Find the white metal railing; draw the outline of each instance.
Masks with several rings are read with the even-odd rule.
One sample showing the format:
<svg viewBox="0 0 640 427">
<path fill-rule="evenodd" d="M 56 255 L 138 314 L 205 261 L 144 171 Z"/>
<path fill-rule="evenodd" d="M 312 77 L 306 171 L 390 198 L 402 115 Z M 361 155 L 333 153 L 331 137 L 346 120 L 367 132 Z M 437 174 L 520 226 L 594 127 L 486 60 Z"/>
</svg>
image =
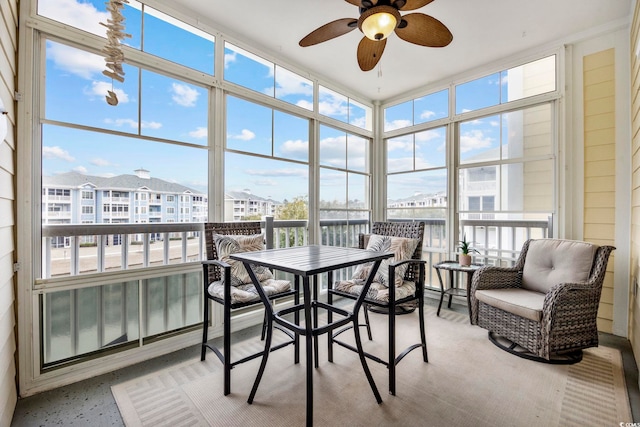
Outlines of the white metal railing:
<svg viewBox="0 0 640 427">
<path fill-rule="evenodd" d="M 41 300 L 43 364 L 45 368 L 81 358 L 87 354 L 116 346 L 139 346 L 156 337 L 182 330 L 191 330 L 202 320 L 202 280 L 199 261 L 205 257 L 203 223 L 149 224 L 102 224 L 42 225 L 42 278 L 37 281 L 35 291 Z M 508 263 L 517 256 L 523 238 L 547 236 L 551 224 L 546 221 L 463 220 L 461 226 L 481 253 L 476 259 L 491 263 Z M 308 222 L 304 220 L 279 221 L 267 216 L 263 224 L 268 249 L 304 245 L 308 243 Z M 369 233 L 369 220 L 320 220 L 321 244 L 356 247 L 359 233 Z M 422 257 L 431 266 L 447 257 L 445 220 L 441 219 L 427 219 Z M 438 283 L 433 268 L 427 268 L 426 287 L 435 288 Z M 340 271 L 334 277 L 339 280 L 349 275 L 349 271 Z M 53 243 L 68 242 L 64 248 L 55 248 Z"/>
</svg>

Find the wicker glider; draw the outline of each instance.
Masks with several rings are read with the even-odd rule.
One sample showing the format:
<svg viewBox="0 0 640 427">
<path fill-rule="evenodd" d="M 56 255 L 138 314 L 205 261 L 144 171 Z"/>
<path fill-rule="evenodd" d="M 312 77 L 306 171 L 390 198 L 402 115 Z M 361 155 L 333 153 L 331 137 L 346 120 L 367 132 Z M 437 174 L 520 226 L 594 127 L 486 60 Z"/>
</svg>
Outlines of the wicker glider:
<svg viewBox="0 0 640 427">
<path fill-rule="evenodd" d="M 249 277 L 243 281 L 231 273 L 235 267 L 245 269 L 239 264 L 232 266 L 233 262 L 220 255 L 219 248 L 230 251 L 242 251 L 242 247 L 237 242 L 252 242 L 253 246 L 249 250 L 258 250 L 264 248 L 264 238 L 261 234 L 261 227 L 260 222 L 229 222 L 227 223 L 205 223 L 204 227 L 206 246 L 207 260 L 202 262 L 203 268 L 203 289 L 204 293 L 203 332 L 201 355 L 201 360 L 205 360 L 207 347 L 213 351 L 224 365 L 224 395 L 230 394 L 230 371 L 235 365 L 246 362 L 262 355 L 264 351 L 260 351 L 236 361 L 231 362 L 231 313 L 234 309 L 263 304 L 252 283 L 248 283 Z M 210 299 L 223 305 L 223 347 L 222 351 L 208 341 Z M 289 281 L 271 279 L 261 282 L 264 288 L 269 288 L 269 300 L 286 297 L 293 296 L 297 304 L 299 297 L 297 285 L 293 290 Z M 295 344 L 295 363 L 299 362 L 298 337 L 284 330 L 289 336 L 289 340 L 271 348 L 271 352 L 290 344 Z M 263 321 L 262 340 L 265 336 L 265 325 Z M 265 271 L 265 275 L 270 275 L 270 271 Z"/>
<path fill-rule="evenodd" d="M 609 256 L 614 246 L 599 246 L 584 242 L 555 239 L 532 239 L 525 242 L 514 268 L 484 266 L 473 275 L 471 293 L 471 322 L 489 331 L 489 337 L 493 343 L 505 350 L 522 357 L 549 363 L 575 363 L 582 359 L 582 349 L 598 346 L 598 334 L 596 321 L 602 286 Z"/>
<path fill-rule="evenodd" d="M 374 281 L 364 301 L 366 307 L 380 307 L 388 314 L 388 357 L 387 361 L 365 352 L 367 357 L 386 366 L 389 371 L 389 393 L 395 395 L 395 378 L 396 366 L 410 351 L 421 347 L 424 362 L 428 362 L 424 312 L 424 288 L 425 262 L 421 258 L 425 222 L 375 222 L 372 227 L 371 234 L 359 236 L 359 248 L 364 249 L 392 251 L 395 243 L 391 243 L 391 247 L 382 245 L 389 245 L 388 239 L 378 248 L 372 247 L 373 240 L 383 241 L 381 236 L 395 238 L 405 238 L 397 240 L 411 241 L 410 251 L 398 259 L 399 251 L 387 266 L 381 265 L 378 271 L 382 276 L 379 282 Z M 419 320 L 420 342 L 409 346 L 396 356 L 395 339 L 395 318 L 398 306 L 417 302 Z M 335 282 L 328 292 L 328 302 L 332 303 L 332 297 L 336 295 L 352 299 L 357 299 L 362 289 L 362 278 Z M 353 351 L 358 349 L 335 338 L 349 327 L 329 335 L 329 361 L 333 360 L 332 346 L 334 342 Z M 364 310 L 368 335 L 371 340 L 367 310 Z"/>
</svg>

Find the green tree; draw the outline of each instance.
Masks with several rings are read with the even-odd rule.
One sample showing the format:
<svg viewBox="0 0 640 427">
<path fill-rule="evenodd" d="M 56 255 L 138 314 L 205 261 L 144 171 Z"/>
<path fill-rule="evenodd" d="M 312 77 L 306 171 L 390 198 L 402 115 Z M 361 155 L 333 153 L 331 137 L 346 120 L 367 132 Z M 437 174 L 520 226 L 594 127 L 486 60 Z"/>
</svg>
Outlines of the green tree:
<svg viewBox="0 0 640 427">
<path fill-rule="evenodd" d="M 290 202 L 285 200 L 284 204 L 280 205 L 276 210 L 275 219 L 280 220 L 308 219 L 308 205 L 306 196 L 297 196 Z"/>
</svg>

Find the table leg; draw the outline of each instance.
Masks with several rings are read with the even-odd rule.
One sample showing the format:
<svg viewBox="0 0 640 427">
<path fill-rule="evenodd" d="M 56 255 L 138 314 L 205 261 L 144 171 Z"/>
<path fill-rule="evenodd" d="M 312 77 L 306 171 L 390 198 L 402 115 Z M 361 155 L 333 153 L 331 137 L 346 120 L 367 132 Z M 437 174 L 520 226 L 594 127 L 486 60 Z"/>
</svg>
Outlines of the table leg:
<svg viewBox="0 0 640 427">
<path fill-rule="evenodd" d="M 453 270 L 449 270 L 449 277 L 450 281 L 449 285 L 451 289 L 452 289 L 457 286 L 454 286 L 454 272 Z M 450 309 L 451 307 L 453 292 L 449 292 L 448 306 L 446 306 Z"/>
<path fill-rule="evenodd" d="M 306 362 L 306 425 L 310 427 L 313 423 L 313 366 L 313 329 L 311 309 L 311 300 L 309 278 L 305 276 L 303 279 L 305 314 L 305 322 Z"/>
<path fill-rule="evenodd" d="M 441 315 L 440 314 L 441 307 L 443 300 L 445 292 L 444 287 L 443 280 L 441 276 L 440 268 L 436 268 L 436 272 L 439 280 L 441 293 L 440 299 L 437 312 L 437 316 Z"/>
<path fill-rule="evenodd" d="M 467 300 L 468 312 L 470 321 L 471 323 L 471 307 L 470 294 L 472 282 L 472 278 L 474 273 L 472 270 L 471 272 L 467 272 L 467 296 L 466 294 Z"/>
<path fill-rule="evenodd" d="M 318 349 L 319 339 L 317 335 L 314 335 L 314 360 L 315 360 L 314 364 L 315 368 L 319 368 L 319 351 Z M 316 300 L 319 294 L 318 291 L 318 277 L 317 275 L 313 277 L 313 299 Z M 317 329 L 318 323 L 318 309 L 316 305 L 314 305 L 313 310 L 313 327 Z"/>
</svg>

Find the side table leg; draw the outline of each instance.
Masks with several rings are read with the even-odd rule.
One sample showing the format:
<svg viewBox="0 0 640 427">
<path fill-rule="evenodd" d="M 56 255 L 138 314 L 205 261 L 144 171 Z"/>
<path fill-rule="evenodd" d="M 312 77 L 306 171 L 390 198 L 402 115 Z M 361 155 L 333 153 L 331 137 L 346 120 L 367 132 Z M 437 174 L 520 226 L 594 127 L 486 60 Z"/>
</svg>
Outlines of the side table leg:
<svg viewBox="0 0 640 427">
<path fill-rule="evenodd" d="M 440 299 L 437 312 L 437 316 L 441 315 L 440 314 L 441 307 L 443 300 L 445 292 L 443 282 L 439 268 L 436 268 L 436 272 L 439 280 L 440 286 L 441 296 L 440 294 Z"/>
</svg>

